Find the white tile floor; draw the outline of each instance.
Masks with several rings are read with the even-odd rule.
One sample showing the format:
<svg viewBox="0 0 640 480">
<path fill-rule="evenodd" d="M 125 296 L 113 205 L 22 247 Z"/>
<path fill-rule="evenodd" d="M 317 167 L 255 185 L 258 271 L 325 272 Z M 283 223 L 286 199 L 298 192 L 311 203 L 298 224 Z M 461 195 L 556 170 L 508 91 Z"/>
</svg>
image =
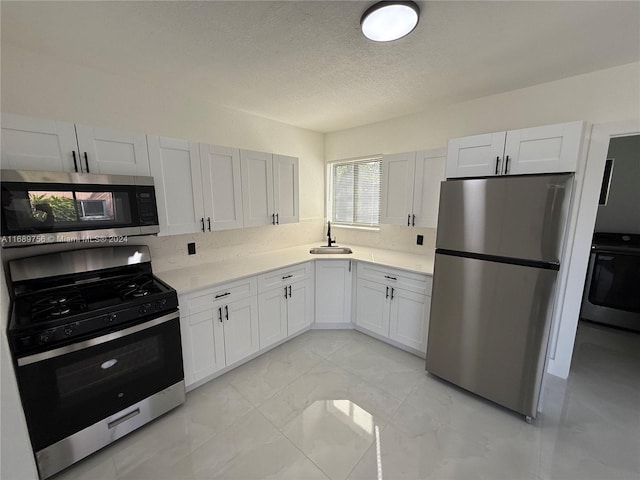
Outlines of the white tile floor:
<svg viewBox="0 0 640 480">
<path fill-rule="evenodd" d="M 424 373 L 423 360 L 353 331 L 311 331 L 188 394 L 186 404 L 56 476 L 56 480 L 129 479 L 133 480 L 248 479 L 442 479 L 541 480 L 552 479 L 601 480 L 640 479 L 640 336 L 581 323 L 572 371 L 567 383 L 551 376 L 545 380 L 544 411 L 532 426 L 525 423 L 521 417 L 446 384 Z"/>
</svg>

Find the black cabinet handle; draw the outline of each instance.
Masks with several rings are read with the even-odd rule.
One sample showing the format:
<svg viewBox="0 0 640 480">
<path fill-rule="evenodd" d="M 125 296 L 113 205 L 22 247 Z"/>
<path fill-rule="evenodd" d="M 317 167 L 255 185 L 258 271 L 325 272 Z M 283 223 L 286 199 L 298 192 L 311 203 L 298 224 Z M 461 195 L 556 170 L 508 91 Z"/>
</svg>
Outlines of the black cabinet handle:
<svg viewBox="0 0 640 480">
<path fill-rule="evenodd" d="M 283 280 L 290 278 L 294 275 L 291 274 L 289 275 L 283 276 L 282 279 Z"/>
<path fill-rule="evenodd" d="M 276 224 L 279 225 L 279 213 L 277 213 L 275 214 L 276 218 Z"/>
<path fill-rule="evenodd" d="M 351 272 L 352 266 L 352 262 L 353 261 L 349 260 L 349 270 L 347 271 Z"/>
<path fill-rule="evenodd" d="M 291 299 L 292 295 L 292 289 L 291 285 L 287 288 L 289 288 L 289 296 Z"/>
<path fill-rule="evenodd" d="M 284 297 L 285 299 L 288 298 L 288 293 L 287 293 L 288 291 L 286 285 L 284 288 Z"/>
<path fill-rule="evenodd" d="M 507 174 L 508 172 L 509 161 L 509 157 L 507 154 L 505 161 L 505 172 L 503 173 Z"/>
<path fill-rule="evenodd" d="M 74 165 L 74 169 L 76 173 L 78 172 L 78 168 L 76 156 L 76 152 L 74 151 L 72 151 L 73 161 Z"/>
<path fill-rule="evenodd" d="M 211 221 L 210 217 L 207 217 L 208 227 L 208 231 L 212 232 L 211 231 Z"/>
<path fill-rule="evenodd" d="M 89 167 L 88 160 L 87 152 L 84 152 L 84 155 L 86 167 L 86 173 L 90 173 Z"/>
<path fill-rule="evenodd" d="M 394 289 L 392 286 L 391 291 L 391 300 L 393 300 L 394 296 Z"/>
<path fill-rule="evenodd" d="M 222 316 L 222 307 L 219 307 L 218 311 L 219 313 L 219 320 L 222 324 L 223 321 Z"/>
<path fill-rule="evenodd" d="M 389 296 L 389 288 L 387 285 L 386 290 L 386 294 L 385 298 L 388 298 Z"/>
<path fill-rule="evenodd" d="M 227 293 L 220 294 L 215 296 L 216 299 L 227 296 L 231 294 L 231 292 L 225 292 Z"/>
<path fill-rule="evenodd" d="M 397 278 L 395 277 L 393 277 L 386 275 L 383 277 L 391 280 L 397 280 Z"/>
<path fill-rule="evenodd" d="M 411 214 L 408 214 L 407 226 L 410 226 Z"/>
<path fill-rule="evenodd" d="M 227 321 L 229 320 L 229 316 L 228 307 L 229 306 L 225 305 L 225 316 Z"/>
<path fill-rule="evenodd" d="M 412 226 L 415 226 L 415 214 L 413 214 L 412 217 Z"/>
<path fill-rule="evenodd" d="M 202 217 L 201 220 L 202 228 L 202 232 L 205 232 L 205 226 L 204 217 Z"/>
<path fill-rule="evenodd" d="M 499 156 L 496 157 L 495 169 L 495 173 L 493 174 L 498 175 L 499 171 L 498 172 L 499 164 Z"/>
</svg>

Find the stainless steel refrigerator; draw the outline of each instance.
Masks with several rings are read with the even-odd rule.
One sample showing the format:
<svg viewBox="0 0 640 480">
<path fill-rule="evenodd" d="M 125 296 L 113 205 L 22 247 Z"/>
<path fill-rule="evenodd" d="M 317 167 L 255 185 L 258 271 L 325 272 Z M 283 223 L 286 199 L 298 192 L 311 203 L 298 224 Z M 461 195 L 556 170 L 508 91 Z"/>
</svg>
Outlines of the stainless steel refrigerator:
<svg viewBox="0 0 640 480">
<path fill-rule="evenodd" d="M 551 174 L 472 179 L 449 180 L 441 183 L 433 288 L 425 370 L 454 384 L 531 418 L 535 418 L 544 370 L 556 284 L 565 234 L 573 178 L 573 174 Z"/>
</svg>

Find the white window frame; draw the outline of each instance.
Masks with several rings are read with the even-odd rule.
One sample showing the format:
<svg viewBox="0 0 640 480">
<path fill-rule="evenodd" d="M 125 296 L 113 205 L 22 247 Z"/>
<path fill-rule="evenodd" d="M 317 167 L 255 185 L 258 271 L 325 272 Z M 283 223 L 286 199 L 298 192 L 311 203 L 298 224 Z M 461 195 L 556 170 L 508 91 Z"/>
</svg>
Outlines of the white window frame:
<svg viewBox="0 0 640 480">
<path fill-rule="evenodd" d="M 373 155 L 359 158 L 327 162 L 326 172 L 327 178 L 326 205 L 327 219 L 331 221 L 332 226 L 339 228 L 351 228 L 355 229 L 379 231 L 380 229 L 380 221 L 376 224 L 362 224 L 354 223 L 334 222 L 333 217 L 333 194 L 334 192 L 333 177 L 332 173 L 334 165 L 338 164 L 361 163 L 376 161 L 380 162 L 380 175 L 382 175 L 382 155 Z M 380 219 L 381 204 L 379 204 L 379 217 Z M 380 189 L 382 188 L 382 177 L 379 182 L 381 182 Z"/>
</svg>

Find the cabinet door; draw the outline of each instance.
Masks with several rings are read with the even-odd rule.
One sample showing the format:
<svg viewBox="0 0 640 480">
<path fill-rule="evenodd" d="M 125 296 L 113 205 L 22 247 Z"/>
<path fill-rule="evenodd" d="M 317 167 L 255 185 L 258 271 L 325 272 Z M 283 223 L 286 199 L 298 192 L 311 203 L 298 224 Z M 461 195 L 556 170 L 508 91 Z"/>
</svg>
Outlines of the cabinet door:
<svg viewBox="0 0 640 480">
<path fill-rule="evenodd" d="M 414 183 L 415 161 L 415 152 L 406 153 L 383 156 L 382 162 L 381 203 L 380 221 L 382 224 L 403 225 L 410 225 L 412 219 L 413 187 Z"/>
<path fill-rule="evenodd" d="M 285 298 L 285 292 L 286 286 L 270 290 L 259 294 L 258 299 L 259 339 L 259 348 L 264 348 L 277 342 L 287 337 L 287 301 Z"/>
<path fill-rule="evenodd" d="M 291 285 L 287 302 L 288 335 L 294 334 L 309 327 L 313 321 L 312 316 L 312 290 L 311 279 L 306 281 L 298 282 Z"/>
<path fill-rule="evenodd" d="M 225 366 L 225 357 L 223 333 L 223 326 L 217 317 L 218 309 L 210 309 L 184 318 L 180 324 L 185 326 L 182 332 L 183 353 L 185 369 L 186 384 L 192 384 L 216 372 Z"/>
<path fill-rule="evenodd" d="M 582 139 L 583 121 L 552 125 L 508 131 L 506 136 L 505 153 L 505 174 L 527 174 L 561 172 L 575 172 Z"/>
<path fill-rule="evenodd" d="M 204 213 L 207 223 L 207 228 L 213 230 L 220 230 L 242 228 L 243 220 L 240 155 L 238 149 L 204 144 L 200 144 L 200 153 L 202 169 L 202 186 L 204 194 Z"/>
<path fill-rule="evenodd" d="M 253 296 L 245 299 L 236 301 L 223 306 L 225 351 L 226 357 L 226 364 L 230 365 L 258 351 L 259 347 L 257 298 Z"/>
<path fill-rule="evenodd" d="M 76 125 L 78 144 L 81 155 L 81 165 L 85 173 L 97 173 L 119 175 L 132 175 L 149 176 L 150 172 L 146 136 L 142 134 L 133 133 L 80 125 Z"/>
<path fill-rule="evenodd" d="M 192 233 L 201 231 L 203 215 L 203 199 L 202 186 L 200 180 L 200 158 L 197 145 L 189 141 L 157 136 L 147 136 L 151 174 L 154 178 L 160 226 L 160 235 L 171 235 Z"/>
<path fill-rule="evenodd" d="M 419 351 L 426 352 L 426 341 L 427 335 L 425 317 L 426 301 L 429 297 L 400 289 L 394 288 L 392 292 L 393 296 L 390 303 L 390 314 L 389 337 L 394 340 Z"/>
<path fill-rule="evenodd" d="M 373 332 L 385 337 L 389 337 L 389 327 L 390 297 L 391 287 L 381 284 L 358 278 L 356 298 L 356 324 Z"/>
<path fill-rule="evenodd" d="M 315 284 L 315 321 L 320 324 L 325 323 L 351 323 L 351 261 L 347 260 L 320 260 L 316 261 Z"/>
<path fill-rule="evenodd" d="M 446 178 L 500 175 L 503 168 L 502 161 L 504 150 L 506 132 L 499 132 L 495 133 L 449 139 L 446 169 Z"/>
<path fill-rule="evenodd" d="M 436 228 L 439 202 L 440 183 L 445 180 L 446 152 L 444 149 L 437 150 L 421 151 L 416 154 L 415 171 L 415 178 L 413 192 L 413 210 L 412 225 L 423 227 Z"/>
<path fill-rule="evenodd" d="M 273 155 L 273 184 L 274 208 L 278 224 L 295 223 L 299 222 L 299 197 L 298 158 L 280 155 Z"/>
<path fill-rule="evenodd" d="M 244 150 L 240 150 L 242 177 L 243 214 L 245 227 L 268 225 L 274 223 L 274 217 L 275 213 L 273 203 L 273 178 L 272 155 L 267 153 Z"/>
<path fill-rule="evenodd" d="M 24 170 L 63 171 L 79 172 L 79 156 L 74 125 L 70 123 L 41 119 L 9 114 L 2 114 L 1 158 L 2 168 Z M 74 152 L 76 156 L 75 166 L 73 156 Z"/>
</svg>

